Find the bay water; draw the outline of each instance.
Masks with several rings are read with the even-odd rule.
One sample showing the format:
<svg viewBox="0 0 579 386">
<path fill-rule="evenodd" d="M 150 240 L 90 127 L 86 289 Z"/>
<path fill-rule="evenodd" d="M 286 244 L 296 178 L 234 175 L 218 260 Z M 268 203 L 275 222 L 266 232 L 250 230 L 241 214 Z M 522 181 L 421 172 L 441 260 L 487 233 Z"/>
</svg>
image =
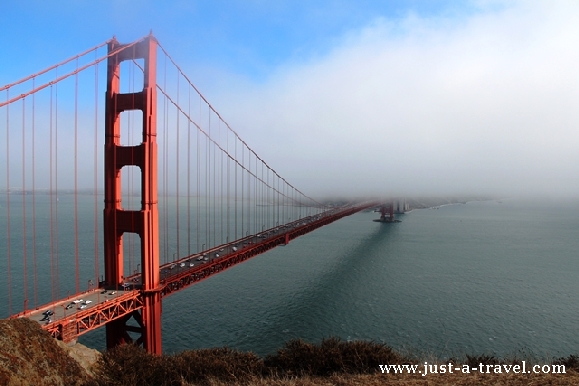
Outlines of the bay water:
<svg viewBox="0 0 579 386">
<path fill-rule="evenodd" d="M 399 216 L 400 223 L 388 224 L 373 222 L 378 213 L 363 212 L 347 217 L 261 255 L 164 299 L 162 319 L 163 349 L 167 353 L 191 349 L 226 346 L 263 355 L 273 353 L 289 340 L 300 338 L 314 343 L 333 335 L 348 340 L 369 340 L 386 344 L 400 351 L 443 358 L 464 354 L 510 356 L 524 353 L 540 358 L 550 358 L 579 353 L 579 279 L 579 200 L 524 199 L 512 198 L 444 206 L 434 209 L 418 209 Z M 100 350 L 104 349 L 104 328 L 80 337 L 80 342 Z M 0 283 L 4 292 L 7 278 L 1 277 Z M 0 305 L 6 315 L 6 298 Z"/>
</svg>

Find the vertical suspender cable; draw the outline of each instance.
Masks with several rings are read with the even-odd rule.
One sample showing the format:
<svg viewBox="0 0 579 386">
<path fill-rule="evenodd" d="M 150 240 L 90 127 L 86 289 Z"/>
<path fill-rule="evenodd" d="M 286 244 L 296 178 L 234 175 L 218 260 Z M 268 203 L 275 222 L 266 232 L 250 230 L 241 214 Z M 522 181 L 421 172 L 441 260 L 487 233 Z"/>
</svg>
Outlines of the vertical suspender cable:
<svg viewBox="0 0 579 386">
<path fill-rule="evenodd" d="M 210 228 L 209 206 L 210 196 L 209 184 L 210 168 L 210 141 L 206 138 L 206 158 L 205 184 L 205 199 L 206 205 L 205 216 L 206 222 L 205 226 L 206 242 L 206 247 L 210 248 L 210 236 L 209 232 Z M 208 116 L 208 127 L 209 135 L 211 134 L 210 111 L 208 108 L 209 113 Z"/>
<path fill-rule="evenodd" d="M 223 181 L 224 177 L 223 168 L 223 153 L 221 150 L 220 155 L 220 179 L 219 177 L 220 185 L 220 223 L 221 227 L 220 236 L 220 244 L 223 244 L 224 228 L 224 221 L 223 198 Z M 219 119 L 218 123 L 219 131 L 219 143 L 221 143 L 221 125 Z"/>
<path fill-rule="evenodd" d="M 176 126 L 177 130 L 176 135 L 176 193 L 176 228 L 177 258 L 180 258 L 180 234 L 179 213 L 180 212 L 179 203 L 179 146 L 180 135 L 179 118 L 180 113 L 178 109 L 176 109 L 177 118 Z M 177 72 L 177 105 L 179 105 L 179 75 Z"/>
<path fill-rule="evenodd" d="M 234 230 L 235 234 L 234 237 L 236 240 L 239 239 L 238 228 L 238 171 L 239 167 L 235 165 L 234 164 L 235 170 L 234 169 L 235 174 L 235 178 L 234 201 L 234 211 L 235 213 L 234 218 L 235 216 Z M 234 137 L 235 155 L 235 159 L 238 160 L 237 149 L 237 138 Z"/>
<path fill-rule="evenodd" d="M 260 177 L 258 157 L 256 157 L 255 174 L 255 202 L 256 200 L 255 207 L 255 234 L 259 234 L 263 227 L 263 208 L 262 204 L 263 186 L 262 179 L 263 173 Z"/>
<path fill-rule="evenodd" d="M 269 193 L 266 188 L 267 183 L 262 182 L 267 180 L 264 179 L 264 165 L 265 164 L 261 163 L 262 176 L 261 177 L 262 180 L 261 185 L 261 198 L 263 210 L 262 213 L 262 231 L 264 230 L 263 229 L 267 223 L 267 214 L 269 210 L 270 209 L 266 206 L 267 202 L 267 193 Z"/>
<path fill-rule="evenodd" d="M 190 167 L 191 159 L 190 155 L 191 149 L 191 122 L 192 121 L 188 120 L 187 133 L 188 133 L 187 146 L 187 235 L 188 239 L 187 242 L 188 246 L 188 250 L 187 255 L 190 256 L 191 254 L 191 206 L 190 197 L 191 193 L 190 174 L 191 172 Z M 188 88 L 188 115 L 191 116 L 191 90 L 192 89 Z"/>
<path fill-rule="evenodd" d="M 25 159 L 26 161 L 25 150 L 25 133 L 26 129 L 25 124 L 25 104 L 26 98 L 22 98 L 22 162 L 21 166 L 22 170 L 22 219 L 23 241 L 22 246 L 24 278 L 23 282 L 24 288 L 24 310 L 27 310 L 28 296 L 27 250 L 27 240 L 26 217 L 26 166 Z"/>
<path fill-rule="evenodd" d="M 273 221 L 273 218 L 271 218 L 272 213 L 275 213 L 275 211 L 272 212 L 272 207 L 269 206 L 269 202 L 273 205 L 274 201 L 273 197 L 275 193 L 275 186 L 272 180 L 271 188 L 265 190 L 266 197 L 265 198 L 266 204 L 268 204 L 266 214 L 266 227 L 268 228 L 272 227 L 268 225 L 271 225 L 270 221 Z M 266 170 L 266 185 L 269 185 L 269 170 Z M 271 198 L 270 196 L 271 193 Z"/>
<path fill-rule="evenodd" d="M 248 218 L 247 228 L 249 233 L 252 233 L 252 230 L 251 223 L 253 211 L 252 196 L 252 192 L 251 190 L 253 181 L 251 169 L 252 164 L 251 157 L 251 151 L 249 151 L 248 154 L 248 204 L 248 208 L 247 212 Z"/>
<path fill-rule="evenodd" d="M 168 236 L 169 231 L 168 228 L 168 166 L 168 104 L 167 98 L 164 99 L 163 118 L 164 123 L 163 128 L 163 166 L 163 196 L 164 204 L 163 202 L 164 213 L 163 215 L 164 233 L 163 237 L 164 241 L 164 260 L 166 264 L 168 261 L 169 249 Z M 167 89 L 167 59 L 165 55 L 164 66 L 164 89 Z"/>
<path fill-rule="evenodd" d="M 49 134 L 49 198 L 50 202 L 49 206 L 50 210 L 50 253 L 51 285 L 51 299 L 53 302 L 56 298 L 55 287 L 56 289 L 55 281 L 54 250 L 55 247 L 54 242 L 54 215 L 53 211 L 54 207 L 54 193 L 53 186 L 54 178 L 53 174 L 54 168 L 54 159 L 53 152 L 54 148 L 53 143 L 53 87 L 51 84 L 50 89 L 50 101 Z"/>
<path fill-rule="evenodd" d="M 256 177 L 254 177 L 254 205 L 252 209 L 253 209 L 254 213 L 254 230 L 253 234 L 257 234 L 259 231 L 259 219 L 257 209 L 259 204 L 258 199 L 258 162 L 257 155 L 255 158 L 255 173 L 254 173 Z"/>
<path fill-rule="evenodd" d="M 228 243 L 233 240 L 230 237 L 230 224 L 231 220 L 230 209 L 231 205 L 230 200 L 230 165 L 230 158 L 228 157 L 226 158 L 227 162 L 227 217 L 226 215 L 227 221 L 227 241 Z M 229 131 L 226 131 L 227 152 L 229 155 Z"/>
<path fill-rule="evenodd" d="M 55 283 L 55 295 L 57 299 L 60 293 L 59 289 L 60 285 L 59 278 L 59 255 L 58 222 L 58 204 L 59 200 L 58 181 L 58 82 L 55 85 L 55 121 L 54 125 L 55 129 L 55 144 L 54 148 L 55 152 L 55 172 L 54 170 L 56 200 L 54 204 L 55 206 L 55 215 L 54 217 L 55 227 L 54 231 L 55 235 L 55 274 L 56 278 Z"/>
<path fill-rule="evenodd" d="M 244 228 L 245 224 L 244 213 L 245 201 L 244 203 L 245 193 L 244 188 L 245 188 L 244 184 L 245 178 L 245 170 L 241 170 L 241 223 L 241 237 L 245 237 L 245 233 Z M 242 147 L 242 160 L 241 164 L 243 165 L 245 160 L 244 159 L 244 147 Z"/>
<path fill-rule="evenodd" d="M 201 189 L 200 187 L 201 179 L 200 172 L 201 168 L 200 155 L 200 131 L 197 129 L 196 142 L 197 152 L 196 150 L 197 160 L 196 191 L 196 234 L 197 252 L 201 252 L 200 234 L 200 230 L 201 214 L 200 209 L 201 205 L 200 200 Z M 199 107 L 199 118 L 201 118 L 201 101 Z"/>
<path fill-rule="evenodd" d="M 6 178 L 6 202 L 7 224 L 7 270 L 8 292 L 8 311 L 10 316 L 12 313 L 12 301 L 11 290 L 12 286 L 11 279 L 11 235 L 10 212 L 10 142 L 9 107 L 10 107 L 8 103 L 6 106 Z M 9 88 L 6 91 L 6 99 L 9 100 Z"/>
<path fill-rule="evenodd" d="M 211 174 L 210 178 L 212 189 L 211 191 L 212 201 L 210 208 L 213 215 L 212 220 L 212 224 L 213 233 L 212 231 L 213 239 L 211 242 L 212 247 L 217 245 L 216 236 L 216 211 L 217 207 L 216 194 L 216 153 L 217 149 L 214 143 L 210 141 L 210 144 L 213 150 L 212 155 L 212 160 L 209 165 L 213 168 L 212 176 Z M 210 133 L 209 139 L 212 140 L 213 138 Z"/>
<path fill-rule="evenodd" d="M 95 73 L 94 116 L 94 128 L 93 149 L 94 153 L 93 164 L 94 162 L 93 169 L 94 205 L 93 221 L 94 227 L 94 265 L 96 281 L 98 283 L 100 279 L 99 274 L 99 269 L 98 248 L 99 244 L 98 219 L 98 167 L 97 168 L 98 160 L 98 102 L 99 97 L 98 86 L 98 63 L 95 67 Z M 95 49 L 95 59 L 97 56 L 97 52 Z"/>
<path fill-rule="evenodd" d="M 74 235 L 75 257 L 75 273 L 76 293 L 80 293 L 79 280 L 79 266 L 78 223 L 78 72 L 75 76 L 75 80 L 74 123 Z M 78 57 L 75 64 L 78 71 Z"/>
<path fill-rule="evenodd" d="M 34 269 L 33 267 L 34 287 L 34 307 L 36 308 L 38 305 L 38 285 L 37 278 L 38 274 L 37 267 L 37 260 L 36 237 L 36 198 L 35 191 L 36 193 L 35 176 L 35 93 L 32 96 L 32 124 L 31 128 L 32 134 L 32 200 L 32 229 L 33 261 Z M 32 80 L 33 88 L 35 84 L 35 76 Z"/>
</svg>

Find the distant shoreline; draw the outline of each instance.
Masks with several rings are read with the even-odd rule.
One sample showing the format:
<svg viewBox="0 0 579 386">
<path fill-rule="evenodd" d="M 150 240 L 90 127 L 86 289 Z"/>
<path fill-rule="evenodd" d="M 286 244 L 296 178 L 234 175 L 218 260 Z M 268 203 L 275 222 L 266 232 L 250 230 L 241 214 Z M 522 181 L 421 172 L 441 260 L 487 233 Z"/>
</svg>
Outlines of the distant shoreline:
<svg viewBox="0 0 579 386">
<path fill-rule="evenodd" d="M 409 212 L 414 209 L 426 209 L 451 205 L 462 204 L 467 204 L 468 202 L 485 201 L 489 201 L 497 199 L 496 197 L 480 196 L 478 197 L 433 197 L 411 198 L 407 198 L 405 199 L 410 208 Z"/>
</svg>

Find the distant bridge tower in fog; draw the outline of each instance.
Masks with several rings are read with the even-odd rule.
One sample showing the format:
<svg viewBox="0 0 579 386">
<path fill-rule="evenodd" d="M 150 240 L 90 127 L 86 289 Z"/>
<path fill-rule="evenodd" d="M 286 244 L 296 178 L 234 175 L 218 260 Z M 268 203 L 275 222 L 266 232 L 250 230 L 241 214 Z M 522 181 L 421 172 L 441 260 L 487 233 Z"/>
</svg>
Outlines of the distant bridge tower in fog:
<svg viewBox="0 0 579 386">
<path fill-rule="evenodd" d="M 402 214 L 408 211 L 409 211 L 409 204 L 407 203 L 405 198 L 395 198 L 397 199 L 393 199 L 393 201 L 394 213 L 398 214 Z"/>
</svg>

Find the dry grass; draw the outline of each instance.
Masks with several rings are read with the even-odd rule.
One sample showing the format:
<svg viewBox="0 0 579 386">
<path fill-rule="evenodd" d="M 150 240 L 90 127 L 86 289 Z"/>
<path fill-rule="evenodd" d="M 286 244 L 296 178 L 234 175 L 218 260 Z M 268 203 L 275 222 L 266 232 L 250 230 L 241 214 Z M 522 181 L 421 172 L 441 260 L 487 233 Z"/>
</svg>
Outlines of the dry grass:
<svg viewBox="0 0 579 386">
<path fill-rule="evenodd" d="M 564 365 L 567 374 L 481 374 L 477 372 L 462 374 L 455 372 L 451 374 L 382 374 L 378 365 L 391 364 L 434 364 L 437 359 L 429 357 L 413 358 L 397 353 L 387 346 L 371 342 L 343 342 L 336 338 L 330 338 L 317 345 L 298 340 L 290 341 L 275 354 L 262 358 L 252 353 L 246 353 L 224 348 L 187 351 L 175 355 L 155 356 L 147 353 L 142 349 L 128 344 L 102 354 L 93 369 L 96 381 L 87 376 L 83 369 L 35 322 L 23 318 L 0 322 L 0 385 L 74 385 L 123 386 L 127 385 L 182 386 L 197 385 L 220 386 L 311 386 L 332 385 L 343 386 L 408 385 L 507 385 L 511 386 L 534 385 L 579 385 L 579 357 L 574 355 L 553 360 L 552 364 Z M 466 364 L 471 368 L 480 365 L 516 365 L 525 360 L 529 370 L 533 364 L 551 364 L 524 354 L 522 358 L 498 358 L 486 355 L 450 359 L 456 368 Z"/>
<path fill-rule="evenodd" d="M 345 342 L 337 338 L 330 338 L 322 341 L 320 345 L 316 345 L 299 340 L 293 340 L 289 342 L 274 355 L 267 356 L 264 361 L 266 368 L 273 374 L 285 376 L 291 376 L 295 375 L 302 376 L 306 375 L 313 376 L 328 376 L 334 374 L 366 374 L 376 372 L 381 364 L 407 364 L 411 363 L 410 359 L 401 356 L 385 345 L 372 342 L 359 341 Z"/>
<path fill-rule="evenodd" d="M 173 355 L 159 356 L 150 355 L 140 348 L 126 345 L 104 353 L 97 365 L 95 371 L 99 386 L 149 385 L 156 386 L 198 385 L 221 386 L 229 385 L 258 386 L 272 385 L 277 386 L 358 385 L 368 386 L 383 385 L 579 385 L 579 358 L 575 356 L 556 359 L 552 364 L 564 364 L 567 370 L 566 374 L 484 374 L 476 372 L 468 374 L 457 373 L 449 374 L 382 374 L 378 365 L 424 363 L 400 355 L 387 346 L 371 342 L 343 342 L 336 338 L 329 338 L 316 345 L 298 340 L 290 341 L 276 353 L 263 359 L 252 353 L 246 353 L 224 348 L 189 351 Z M 457 368 L 467 364 L 471 368 L 479 365 L 520 364 L 520 359 L 501 359 L 490 356 L 467 356 L 461 360 L 451 359 Z M 546 364 L 529 358 L 527 362 L 527 368 L 533 364 Z"/>
<path fill-rule="evenodd" d="M 352 375 L 337 375 L 326 377 L 314 377 L 306 376 L 292 379 L 274 378 L 258 378 L 242 383 L 229 383 L 211 379 L 207 385 L 216 386 L 387 386 L 393 385 L 400 386 L 488 386 L 494 385 L 501 386 L 522 386 L 533 385 L 540 386 L 544 385 L 561 386 L 579 385 L 579 374 L 573 370 L 567 374 L 555 375 L 550 374 L 544 375 L 518 375 L 512 374 L 508 375 L 500 374 L 487 375 L 473 374 L 438 375 L 421 377 L 416 375 L 382 375 L 374 374 Z"/>
<path fill-rule="evenodd" d="M 0 385 L 86 385 L 91 384 L 91 380 L 82 367 L 63 350 L 49 334 L 41 329 L 38 323 L 26 318 L 19 318 L 7 320 L 0 320 Z"/>
</svg>

